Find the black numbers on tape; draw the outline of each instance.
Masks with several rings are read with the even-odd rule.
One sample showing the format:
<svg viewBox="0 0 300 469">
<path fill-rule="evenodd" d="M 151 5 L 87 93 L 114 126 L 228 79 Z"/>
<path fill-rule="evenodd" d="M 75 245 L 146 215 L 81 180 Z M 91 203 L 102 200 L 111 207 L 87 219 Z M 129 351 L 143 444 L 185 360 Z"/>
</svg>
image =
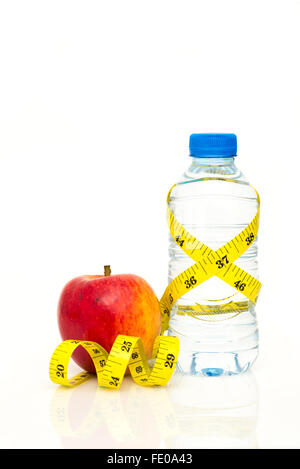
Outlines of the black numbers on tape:
<svg viewBox="0 0 300 469">
<path fill-rule="evenodd" d="M 234 283 L 234 284 L 236 288 L 240 291 L 244 291 L 244 290 L 246 286 L 246 284 L 245 283 L 241 283 L 241 280 L 238 281 Z"/>
<path fill-rule="evenodd" d="M 253 242 L 254 238 L 254 234 L 251 232 L 249 236 L 246 238 L 246 242 L 248 246 Z"/>
<path fill-rule="evenodd" d="M 183 241 L 178 235 L 175 239 L 177 243 L 180 247 L 182 247 L 184 243 L 184 239 Z"/>
<path fill-rule="evenodd" d="M 117 387 L 118 385 L 119 379 L 120 378 L 111 376 L 111 379 L 114 381 L 109 382 L 109 384 Z"/>
<path fill-rule="evenodd" d="M 64 365 L 60 364 L 57 365 L 57 370 L 56 374 L 59 378 L 60 377 L 64 378 L 64 369 L 65 371 Z"/>
<path fill-rule="evenodd" d="M 187 289 L 191 288 L 191 286 L 196 284 L 197 282 L 197 281 L 194 276 L 191 276 L 190 279 L 189 279 L 184 282 L 186 286 Z"/>
<path fill-rule="evenodd" d="M 137 366 L 139 367 L 136 367 L 135 371 L 136 369 L 136 373 L 138 373 L 138 374 L 142 372 L 143 370 L 142 366 Z"/>
<path fill-rule="evenodd" d="M 174 364 L 175 356 L 172 354 L 168 354 L 167 357 L 167 359 L 164 366 L 167 367 L 168 367 L 172 368 Z"/>
<path fill-rule="evenodd" d="M 104 367 L 106 362 L 104 361 L 106 360 L 100 360 L 99 363 L 100 366 L 103 367 Z"/>
<path fill-rule="evenodd" d="M 139 355 L 137 354 L 139 353 L 134 352 L 132 355 L 132 359 L 137 359 Z"/>
<path fill-rule="evenodd" d="M 221 269 L 224 265 L 229 263 L 227 256 L 228 255 L 226 255 L 222 257 L 222 260 L 220 260 L 216 261 L 216 265 L 218 265 L 218 268 Z"/>
<path fill-rule="evenodd" d="M 169 317 L 170 317 L 170 313 L 168 309 L 164 309 L 164 314 L 165 314 Z"/>
<path fill-rule="evenodd" d="M 129 342 L 125 341 L 124 341 L 122 346 L 121 349 L 122 351 L 129 352 L 132 345 L 132 343 L 128 341 Z"/>
</svg>

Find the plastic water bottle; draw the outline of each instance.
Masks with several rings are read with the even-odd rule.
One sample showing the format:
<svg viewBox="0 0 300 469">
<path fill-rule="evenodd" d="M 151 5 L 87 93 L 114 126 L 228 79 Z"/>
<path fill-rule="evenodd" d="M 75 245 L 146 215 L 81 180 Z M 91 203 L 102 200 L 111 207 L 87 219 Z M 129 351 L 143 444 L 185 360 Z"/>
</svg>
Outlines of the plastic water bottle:
<svg viewBox="0 0 300 469">
<path fill-rule="evenodd" d="M 210 376 L 237 374 L 246 371 L 256 359 L 258 351 L 258 331 L 254 304 L 244 295 L 217 277 L 213 276 L 181 297 L 172 308 L 168 334 L 180 338 L 179 368 L 182 372 Z M 178 221 L 195 237 L 213 250 L 217 250 L 241 232 L 252 220 L 257 213 L 258 203 L 256 192 L 235 164 L 235 157 L 237 153 L 237 140 L 235 134 L 191 134 L 190 139 L 190 165 L 172 191 L 170 201 L 170 208 Z M 183 252 L 170 235 L 169 242 L 169 282 L 196 262 Z M 254 277 L 258 279 L 257 244 L 256 239 L 241 257 L 233 262 Z M 198 314 L 193 314 L 194 309 L 198 310 Z"/>
</svg>

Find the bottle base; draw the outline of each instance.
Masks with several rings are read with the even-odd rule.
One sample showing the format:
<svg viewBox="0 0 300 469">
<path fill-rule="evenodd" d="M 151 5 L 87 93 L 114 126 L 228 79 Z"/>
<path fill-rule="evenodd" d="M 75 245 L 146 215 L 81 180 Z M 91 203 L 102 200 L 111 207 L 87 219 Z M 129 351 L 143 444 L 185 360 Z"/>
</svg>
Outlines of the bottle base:
<svg viewBox="0 0 300 469">
<path fill-rule="evenodd" d="M 257 346 L 249 350 L 244 350 L 236 352 L 194 352 L 189 354 L 185 353 L 179 355 L 178 370 L 181 373 L 210 377 L 236 375 L 248 371 L 255 361 L 258 354 L 258 346 Z"/>
</svg>

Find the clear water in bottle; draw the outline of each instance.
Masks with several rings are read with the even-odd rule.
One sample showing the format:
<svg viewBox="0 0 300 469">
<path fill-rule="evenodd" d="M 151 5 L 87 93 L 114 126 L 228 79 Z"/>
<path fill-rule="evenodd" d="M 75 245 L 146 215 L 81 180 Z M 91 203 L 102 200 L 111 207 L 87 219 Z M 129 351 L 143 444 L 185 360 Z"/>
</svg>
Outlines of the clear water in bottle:
<svg viewBox="0 0 300 469">
<path fill-rule="evenodd" d="M 254 304 L 245 296 L 217 277 L 213 276 L 180 298 L 172 308 L 168 334 L 180 338 L 179 368 L 182 372 L 210 376 L 237 374 L 246 371 L 256 359 L 258 351 L 258 330 Z M 258 202 L 256 192 L 235 164 L 237 146 L 235 134 L 192 134 L 190 138 L 190 165 L 172 191 L 170 201 L 170 208 L 179 222 L 196 238 L 214 250 L 218 249 L 237 235 L 253 220 L 258 208 Z M 170 235 L 169 244 L 169 282 L 195 262 L 184 253 Z M 235 264 L 258 279 L 257 248 L 256 239 L 241 257 L 236 260 Z M 193 307 L 198 309 L 200 314 L 192 315 Z"/>
</svg>

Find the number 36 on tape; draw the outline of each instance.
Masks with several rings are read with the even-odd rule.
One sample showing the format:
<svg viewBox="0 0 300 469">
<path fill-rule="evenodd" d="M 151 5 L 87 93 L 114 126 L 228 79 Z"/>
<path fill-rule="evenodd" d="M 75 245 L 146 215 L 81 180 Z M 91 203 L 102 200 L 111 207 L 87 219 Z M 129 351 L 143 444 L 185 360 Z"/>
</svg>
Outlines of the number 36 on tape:
<svg viewBox="0 0 300 469">
<path fill-rule="evenodd" d="M 156 338 L 153 349 L 152 358 L 157 358 L 151 371 L 144 350 L 142 342 L 140 338 L 123 335 L 118 335 L 109 354 L 105 349 L 95 342 L 74 340 L 67 340 L 61 343 L 56 349 L 51 357 L 49 372 L 51 380 L 55 383 L 71 387 L 81 384 L 90 378 L 93 374 L 85 371 L 78 374 L 72 378 L 68 378 L 67 374 L 69 362 L 73 352 L 78 346 L 82 346 L 88 353 L 93 361 L 96 371 L 99 386 L 114 389 L 119 389 L 128 366 L 132 379 L 138 384 L 144 386 L 159 386 L 167 384 L 171 377 L 176 366 L 179 350 L 179 339 L 176 337 L 168 337 L 160 336 Z"/>
</svg>

